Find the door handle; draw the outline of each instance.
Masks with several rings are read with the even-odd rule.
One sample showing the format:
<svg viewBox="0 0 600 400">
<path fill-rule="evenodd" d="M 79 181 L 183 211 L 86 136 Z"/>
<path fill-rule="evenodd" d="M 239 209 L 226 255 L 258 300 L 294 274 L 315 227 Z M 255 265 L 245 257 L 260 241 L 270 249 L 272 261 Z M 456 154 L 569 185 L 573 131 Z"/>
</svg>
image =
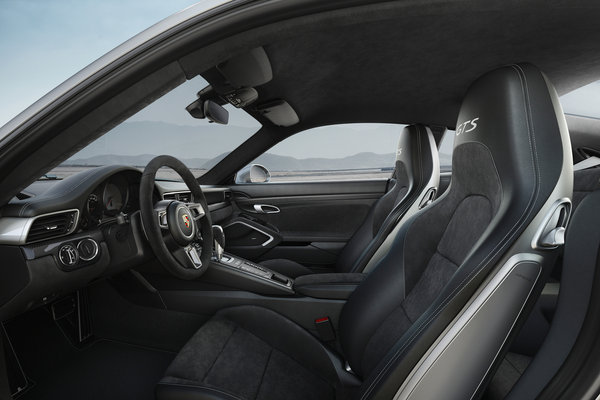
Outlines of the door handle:
<svg viewBox="0 0 600 400">
<path fill-rule="evenodd" d="M 253 207 L 256 213 L 265 214 L 270 214 L 279 213 L 280 209 L 277 207 L 272 205 L 262 204 L 255 204 Z"/>
</svg>

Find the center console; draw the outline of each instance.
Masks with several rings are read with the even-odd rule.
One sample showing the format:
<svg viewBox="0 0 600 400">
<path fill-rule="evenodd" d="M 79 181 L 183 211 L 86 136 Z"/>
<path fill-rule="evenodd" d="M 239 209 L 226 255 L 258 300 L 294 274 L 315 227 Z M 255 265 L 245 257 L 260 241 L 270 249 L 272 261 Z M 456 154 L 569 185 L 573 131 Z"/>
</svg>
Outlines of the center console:
<svg viewBox="0 0 600 400">
<path fill-rule="evenodd" d="M 214 261 L 221 265 L 247 274 L 253 278 L 262 280 L 269 284 L 280 286 L 283 288 L 291 290 L 293 283 L 292 279 L 252 262 L 224 252 L 220 261 Z"/>
<path fill-rule="evenodd" d="M 224 252 L 225 244 L 225 237 L 223 229 L 217 225 L 213 225 L 213 232 L 214 241 L 213 252 L 213 256 L 211 260 L 211 266 L 205 274 L 205 279 L 224 282 L 229 286 L 244 290 L 249 290 L 259 294 L 276 295 L 294 295 L 293 280 L 288 277 L 245 259 Z"/>
</svg>

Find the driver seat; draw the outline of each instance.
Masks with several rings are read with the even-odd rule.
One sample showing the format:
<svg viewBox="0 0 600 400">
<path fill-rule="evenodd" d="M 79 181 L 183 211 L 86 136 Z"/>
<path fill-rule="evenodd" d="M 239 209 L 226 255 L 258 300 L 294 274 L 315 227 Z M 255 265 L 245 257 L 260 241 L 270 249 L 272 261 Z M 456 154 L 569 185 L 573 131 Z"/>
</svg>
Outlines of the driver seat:
<svg viewBox="0 0 600 400">
<path fill-rule="evenodd" d="M 341 355 L 322 343 L 314 336 L 291 320 L 266 308 L 248 305 L 223 309 L 201 327 L 179 353 L 155 389 L 158 400 L 211 399 L 363 399 L 377 398 L 420 399 L 427 398 L 466 399 L 478 396 L 496 367 L 512 337 L 542 288 L 546 274 L 552 267 L 568 217 L 572 187 L 572 160 L 567 128 L 555 91 L 538 68 L 525 64 L 507 66 L 491 72 L 478 79 L 469 89 L 459 113 L 453 156 L 454 173 L 451 186 L 440 199 L 411 218 L 402 226 L 387 254 L 349 298 L 339 317 L 330 316 L 338 331 Z"/>
</svg>

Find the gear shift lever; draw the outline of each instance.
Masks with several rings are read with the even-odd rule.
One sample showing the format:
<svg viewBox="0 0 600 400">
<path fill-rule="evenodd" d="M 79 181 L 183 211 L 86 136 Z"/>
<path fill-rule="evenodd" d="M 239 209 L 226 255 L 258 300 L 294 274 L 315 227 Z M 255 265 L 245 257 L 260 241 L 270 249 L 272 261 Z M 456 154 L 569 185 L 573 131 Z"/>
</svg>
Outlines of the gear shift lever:
<svg viewBox="0 0 600 400">
<path fill-rule="evenodd" d="M 220 225 L 213 225 L 212 228 L 214 240 L 214 256 L 219 263 L 222 258 L 225 246 L 225 237 L 223 229 Z"/>
</svg>

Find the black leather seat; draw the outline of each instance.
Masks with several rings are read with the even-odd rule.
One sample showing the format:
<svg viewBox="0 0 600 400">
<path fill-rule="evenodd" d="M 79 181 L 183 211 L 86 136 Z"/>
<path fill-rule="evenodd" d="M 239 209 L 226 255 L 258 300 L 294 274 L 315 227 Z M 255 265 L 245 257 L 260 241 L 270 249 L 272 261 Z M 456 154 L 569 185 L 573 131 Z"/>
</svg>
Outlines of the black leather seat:
<svg viewBox="0 0 600 400">
<path fill-rule="evenodd" d="M 469 89 L 459 113 L 453 160 L 454 177 L 450 187 L 443 197 L 404 223 L 387 255 L 348 299 L 339 318 L 339 341 L 343 354 L 337 354 L 291 320 L 264 308 L 247 306 L 224 309 L 206 323 L 182 349 L 157 387 L 158 399 L 277 399 L 394 398 L 406 399 L 427 398 L 464 399 L 479 393 L 510 340 L 513 328 L 525 315 L 543 285 L 543 276 L 552 265 L 556 249 L 544 233 L 558 222 L 550 218 L 570 201 L 564 199 L 572 192 L 572 164 L 568 134 L 555 91 L 540 72 L 531 65 L 514 65 L 495 70 L 479 79 Z M 344 370 L 344 359 L 354 373 Z"/>
<path fill-rule="evenodd" d="M 559 295 L 549 332 L 544 332 L 543 342 L 540 348 L 536 349 L 535 356 L 513 353 L 508 354 L 494 377 L 484 398 L 487 400 L 537 398 L 557 372 L 571 351 L 581 328 L 586 315 L 599 260 L 600 234 L 600 167 L 575 171 L 573 193 L 573 217 L 569 223 L 563 257 L 557 267 L 561 269 Z"/>
<path fill-rule="evenodd" d="M 432 201 L 439 182 L 439 160 L 437 148 L 432 133 L 428 127 L 421 125 L 411 125 L 404 128 L 400 136 L 395 165 L 388 191 L 379 200 L 374 203 L 365 219 L 340 253 L 334 266 L 334 272 L 343 273 L 362 272 L 373 255 L 399 221 L 404 217 L 408 217 L 418 210 L 425 196 L 431 196 Z M 298 276 L 316 273 L 307 267 L 294 261 L 285 259 L 269 259 L 261 262 L 261 265 L 285 275 L 294 278 Z"/>
<path fill-rule="evenodd" d="M 514 387 L 509 386 L 503 393 L 507 399 L 539 398 L 543 392 L 547 398 L 552 398 L 564 388 L 564 379 L 553 380 L 560 370 L 567 371 L 575 370 L 567 363 L 581 361 L 581 354 L 589 354 L 589 348 L 584 345 L 578 346 L 586 318 L 593 311 L 594 297 L 594 288 L 597 283 L 600 263 L 600 185 L 597 181 L 600 177 L 600 169 L 576 172 L 576 178 L 584 178 L 575 185 L 575 193 L 582 192 L 578 204 L 568 228 L 562 268 L 560 291 L 550 329 L 541 347 L 535 355 Z M 594 187 L 596 191 L 587 191 Z M 563 393 L 564 398 L 571 398 Z"/>
</svg>

